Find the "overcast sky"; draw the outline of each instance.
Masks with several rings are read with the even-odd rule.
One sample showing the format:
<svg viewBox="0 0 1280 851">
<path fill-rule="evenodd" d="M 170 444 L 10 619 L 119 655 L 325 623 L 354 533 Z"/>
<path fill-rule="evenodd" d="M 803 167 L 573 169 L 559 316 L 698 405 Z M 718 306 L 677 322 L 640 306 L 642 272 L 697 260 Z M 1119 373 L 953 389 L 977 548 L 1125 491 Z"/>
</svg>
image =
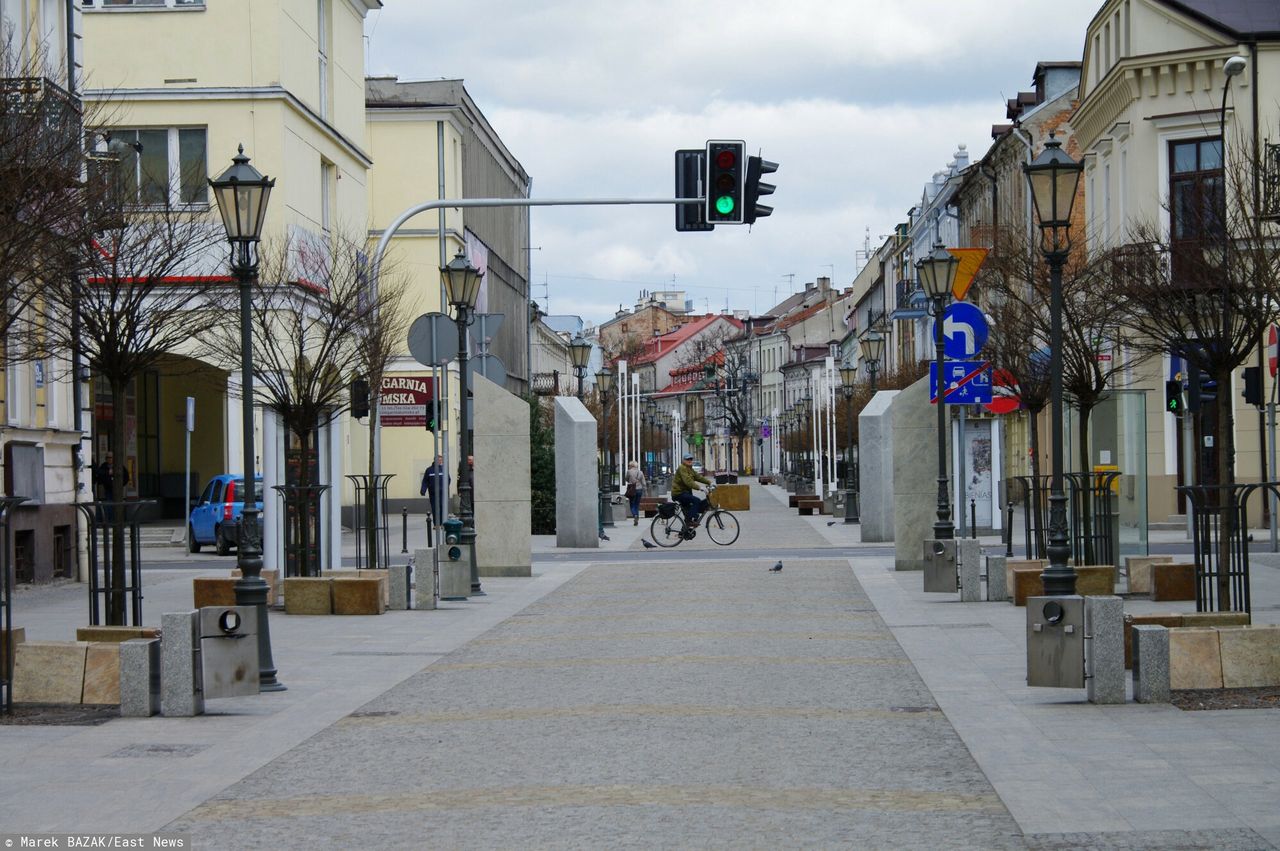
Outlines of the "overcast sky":
<svg viewBox="0 0 1280 851">
<path fill-rule="evenodd" d="M 1081 60 L 1085 28 L 1103 0 L 897 0 L 738 0 L 473 0 L 459 4 L 386 0 L 367 20 L 369 73 L 398 75 L 401 80 L 459 78 L 531 178 L 534 198 L 672 197 L 674 149 L 702 147 L 708 138 L 744 138 L 749 151 L 778 162 L 773 215 L 747 226 L 722 226 L 709 233 L 675 233 L 671 206 L 544 208 L 532 212 L 531 265 L 534 298 L 555 313 L 575 313 L 598 323 L 646 289 L 682 288 L 700 310 L 730 308 L 761 312 L 805 283 L 827 274 L 846 287 L 861 264 L 867 227 L 874 248 L 913 205 L 932 174 L 950 161 L 961 143 L 975 160 L 989 148 L 991 124 L 1005 121 L 1004 101 L 1028 88 L 1037 61 Z"/>
</svg>

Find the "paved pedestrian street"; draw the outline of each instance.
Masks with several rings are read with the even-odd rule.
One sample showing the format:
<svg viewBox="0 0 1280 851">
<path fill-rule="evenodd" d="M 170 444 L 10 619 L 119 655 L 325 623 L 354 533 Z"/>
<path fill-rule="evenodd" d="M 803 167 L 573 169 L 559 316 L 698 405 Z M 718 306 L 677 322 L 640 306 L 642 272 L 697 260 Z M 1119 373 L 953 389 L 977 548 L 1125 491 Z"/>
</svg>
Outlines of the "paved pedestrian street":
<svg viewBox="0 0 1280 851">
<path fill-rule="evenodd" d="M 547 598 L 413 677 L 171 826 L 225 848 L 251 835 L 267 847 L 292 844 L 300 834 L 402 847 L 783 847 L 1022 847 L 1019 830 L 842 560 L 794 561 L 776 576 L 758 562 L 730 560 L 693 564 L 647 562 L 593 566 Z"/>
</svg>

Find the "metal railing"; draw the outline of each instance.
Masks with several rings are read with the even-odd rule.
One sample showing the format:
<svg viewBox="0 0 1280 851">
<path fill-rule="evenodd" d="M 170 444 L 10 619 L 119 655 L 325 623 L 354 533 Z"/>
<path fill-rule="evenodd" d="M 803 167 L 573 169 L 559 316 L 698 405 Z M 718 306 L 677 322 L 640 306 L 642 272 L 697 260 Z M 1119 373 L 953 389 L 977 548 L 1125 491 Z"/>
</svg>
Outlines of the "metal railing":
<svg viewBox="0 0 1280 851">
<path fill-rule="evenodd" d="M 1064 484 L 1068 501 L 1068 517 L 1071 557 L 1077 565 L 1094 564 L 1118 564 L 1117 524 L 1114 487 L 1121 473 L 1110 471 L 1098 473 L 1064 473 Z M 1052 476 L 1043 475 L 1038 477 L 1020 476 L 1011 478 L 1010 502 L 1020 502 L 1023 512 L 1025 558 L 1046 559 L 1049 518 L 1049 498 Z"/>
<path fill-rule="evenodd" d="M 143 509 L 155 505 L 153 500 L 141 501 L 105 501 L 75 504 L 86 518 L 88 526 L 88 553 L 90 626 L 102 625 L 103 610 L 105 606 L 108 624 L 141 626 L 142 620 L 140 515 Z"/>
<path fill-rule="evenodd" d="M 389 525 L 387 517 L 387 484 L 394 474 L 367 475 L 363 474 L 349 474 L 345 477 L 352 481 L 355 491 L 352 526 L 356 544 L 356 569 L 389 567 Z M 367 521 L 368 503 L 371 499 L 376 501 L 376 526 L 373 532 L 381 538 L 381 553 L 368 553 L 368 565 L 365 564 L 365 551 L 369 548 L 366 536 L 368 532 Z"/>
<path fill-rule="evenodd" d="M 321 575 L 322 527 L 320 505 L 323 494 L 330 489 L 330 485 L 278 485 L 273 487 L 281 497 L 284 513 L 285 577 L 317 577 Z"/>
<path fill-rule="evenodd" d="M 26 501 L 27 497 L 0 497 L 0 713 L 8 714 L 12 713 L 12 675 L 15 655 L 12 632 L 12 604 L 13 578 L 11 574 L 10 518 L 14 507 Z"/>
<path fill-rule="evenodd" d="M 1261 490 L 1264 499 L 1274 496 L 1280 497 L 1280 481 L 1229 485 L 1202 485 L 1180 486 L 1176 490 L 1186 496 L 1191 508 L 1194 558 L 1196 566 L 1196 611 L 1236 611 L 1251 612 L 1251 586 L 1249 570 L 1249 536 L 1248 501 L 1254 491 Z"/>
</svg>

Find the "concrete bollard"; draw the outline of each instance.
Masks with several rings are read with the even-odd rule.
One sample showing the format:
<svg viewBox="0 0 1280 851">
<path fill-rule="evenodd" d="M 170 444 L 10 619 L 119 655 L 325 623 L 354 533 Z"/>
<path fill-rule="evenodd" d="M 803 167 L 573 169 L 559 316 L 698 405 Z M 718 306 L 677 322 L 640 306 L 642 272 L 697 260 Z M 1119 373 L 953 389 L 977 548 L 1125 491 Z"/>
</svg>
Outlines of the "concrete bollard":
<svg viewBox="0 0 1280 851">
<path fill-rule="evenodd" d="M 1006 569 L 1007 555 L 993 555 L 987 557 L 987 594 L 986 599 L 989 601 L 1004 602 L 1008 601 L 1008 596 Z"/>
<path fill-rule="evenodd" d="M 424 549 L 415 549 L 413 578 L 414 598 L 413 608 L 419 610 L 435 610 L 437 607 L 435 567 L 435 558 L 436 548 L 432 547 Z"/>
<path fill-rule="evenodd" d="M 957 555 L 959 568 L 960 586 L 960 602 L 978 602 L 982 600 L 981 583 L 981 546 L 979 541 L 975 539 L 959 539 L 957 543 L 958 547 Z"/>
<path fill-rule="evenodd" d="M 148 639 L 138 638 L 122 642 L 120 646 L 120 712 L 122 717 L 149 717 L 159 712 L 161 703 L 160 664 L 160 639 L 152 638 Z"/>
<path fill-rule="evenodd" d="M 204 713 L 204 702 L 198 630 L 198 611 L 191 611 L 162 614 L 161 665 L 161 711 L 163 715 L 173 717 L 189 717 Z"/>
<path fill-rule="evenodd" d="M 1167 627 L 1162 626 L 1137 624 L 1131 627 L 1133 631 L 1132 668 L 1135 700 L 1140 703 L 1167 703 L 1170 699 L 1169 634 Z"/>
<path fill-rule="evenodd" d="M 1086 646 L 1086 693 L 1089 702 L 1099 704 L 1116 704 L 1125 703 L 1124 631 L 1122 598 L 1114 596 L 1085 596 L 1085 618 L 1086 636 L 1090 639 Z"/>
<path fill-rule="evenodd" d="M 401 565 L 394 564 L 389 566 L 388 578 L 389 584 L 388 595 L 388 610 L 405 610 L 409 608 L 409 568 L 407 564 Z"/>
</svg>

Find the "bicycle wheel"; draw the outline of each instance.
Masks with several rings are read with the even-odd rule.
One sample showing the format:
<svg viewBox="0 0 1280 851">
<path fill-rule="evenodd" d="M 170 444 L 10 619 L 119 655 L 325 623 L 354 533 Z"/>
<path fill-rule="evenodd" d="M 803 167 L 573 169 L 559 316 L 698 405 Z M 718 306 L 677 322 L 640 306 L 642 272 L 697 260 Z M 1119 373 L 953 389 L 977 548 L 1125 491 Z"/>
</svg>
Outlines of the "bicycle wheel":
<svg viewBox="0 0 1280 851">
<path fill-rule="evenodd" d="M 703 521 L 703 525 L 709 538 L 718 545 L 727 546 L 735 542 L 740 535 L 740 527 L 736 517 L 727 511 L 716 509 L 707 515 Z"/>
<path fill-rule="evenodd" d="M 677 546 L 682 541 L 685 528 L 683 517 L 679 512 L 671 518 L 664 518 L 660 515 L 655 515 L 652 522 L 650 532 L 652 540 L 660 546 L 669 548 Z"/>
</svg>

